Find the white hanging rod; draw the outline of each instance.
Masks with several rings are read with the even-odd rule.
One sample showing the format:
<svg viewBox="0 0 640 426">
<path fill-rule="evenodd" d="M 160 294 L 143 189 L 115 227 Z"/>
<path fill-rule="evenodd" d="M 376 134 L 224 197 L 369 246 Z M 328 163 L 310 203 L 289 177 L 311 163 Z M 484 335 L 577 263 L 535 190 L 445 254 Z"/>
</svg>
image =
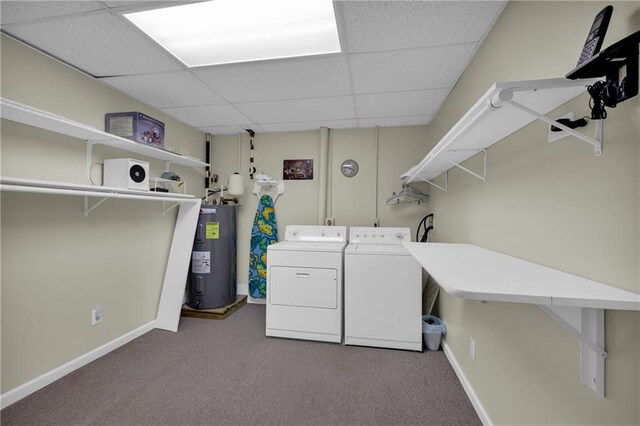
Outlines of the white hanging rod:
<svg viewBox="0 0 640 426">
<path fill-rule="evenodd" d="M 169 197 L 159 197 L 151 194 L 145 195 L 124 194 L 115 192 L 104 192 L 80 190 L 40 187 L 17 185 L 8 185 L 4 184 L 0 186 L 0 190 L 10 192 L 15 192 L 39 194 L 59 195 L 80 196 L 85 197 L 84 208 L 85 217 L 98 206 L 107 200 L 112 198 L 119 199 L 139 200 L 150 201 L 171 201 L 177 203 L 186 203 L 198 201 L 193 199 L 185 199 Z M 88 197 L 102 198 L 96 204 L 90 207 L 88 201 Z"/>
</svg>

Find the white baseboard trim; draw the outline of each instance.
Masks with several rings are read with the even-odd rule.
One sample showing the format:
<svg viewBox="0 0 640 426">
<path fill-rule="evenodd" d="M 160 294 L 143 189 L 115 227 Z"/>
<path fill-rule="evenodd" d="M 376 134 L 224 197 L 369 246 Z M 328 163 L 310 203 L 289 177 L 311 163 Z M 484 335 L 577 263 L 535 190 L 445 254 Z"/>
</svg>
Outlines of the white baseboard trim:
<svg viewBox="0 0 640 426">
<path fill-rule="evenodd" d="M 467 395 L 483 425 L 488 426 L 493 424 L 491 421 L 482 404 L 478 398 L 466 376 L 462 370 L 446 340 L 443 340 L 441 344 L 442 345 L 443 351 L 453 369 L 462 385 Z"/>
<path fill-rule="evenodd" d="M 237 283 L 237 294 L 244 295 L 248 295 L 248 283 Z"/>
<path fill-rule="evenodd" d="M 48 385 L 70 373 L 99 358 L 120 347 L 138 337 L 154 329 L 156 321 L 154 320 L 117 338 L 66 363 L 23 384 L 0 395 L 0 410 Z"/>
</svg>

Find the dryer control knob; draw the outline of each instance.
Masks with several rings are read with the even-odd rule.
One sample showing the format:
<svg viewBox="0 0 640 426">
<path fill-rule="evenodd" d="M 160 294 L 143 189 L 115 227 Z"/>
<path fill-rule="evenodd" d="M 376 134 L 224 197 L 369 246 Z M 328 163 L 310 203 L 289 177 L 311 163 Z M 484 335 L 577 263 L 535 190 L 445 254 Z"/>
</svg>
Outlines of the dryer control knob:
<svg viewBox="0 0 640 426">
<path fill-rule="evenodd" d="M 403 234 L 399 232 L 395 234 L 396 239 L 400 241 L 402 241 L 404 238 L 404 234 Z"/>
</svg>

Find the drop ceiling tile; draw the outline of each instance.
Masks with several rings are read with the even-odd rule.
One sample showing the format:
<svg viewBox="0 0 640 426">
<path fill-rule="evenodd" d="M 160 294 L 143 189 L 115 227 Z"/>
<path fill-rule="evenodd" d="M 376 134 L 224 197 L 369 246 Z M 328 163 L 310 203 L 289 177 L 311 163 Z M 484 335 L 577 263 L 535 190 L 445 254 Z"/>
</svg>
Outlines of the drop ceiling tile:
<svg viewBox="0 0 640 426">
<path fill-rule="evenodd" d="M 448 89 L 436 89 L 432 90 L 409 92 L 401 92 L 380 94 L 358 95 L 355 97 L 357 114 L 359 118 L 430 115 L 435 114 L 446 97 L 448 93 Z"/>
<path fill-rule="evenodd" d="M 222 126 L 200 127 L 198 129 L 206 133 L 210 133 L 214 135 L 228 135 L 240 133 L 246 133 L 246 129 L 249 128 L 256 132 L 260 132 L 263 130 L 254 124 L 247 124 L 245 125 Z"/>
<path fill-rule="evenodd" d="M 354 93 L 368 93 L 427 89 L 449 87 L 455 83 L 464 70 L 476 48 L 476 44 L 465 44 L 447 47 L 439 47 L 379 53 L 356 54 L 350 56 Z"/>
<path fill-rule="evenodd" d="M 346 58 L 342 56 L 328 56 L 330 57 L 274 61 L 194 69 L 194 73 L 200 77 L 211 88 L 231 102 L 245 102 L 307 98 L 345 95 L 351 92 Z"/>
<path fill-rule="evenodd" d="M 340 119 L 351 119 L 355 118 L 353 102 L 350 96 L 294 100 L 248 103 L 241 103 L 235 104 L 238 109 L 254 121 L 262 125 L 265 123 L 277 123 L 311 121 L 318 121 Z"/>
<path fill-rule="evenodd" d="M 129 95 L 155 107 L 161 108 L 202 105 L 222 104 L 227 102 L 210 89 L 188 71 L 178 71 L 169 73 L 137 75 L 103 78 L 102 81 L 124 92 Z"/>
<path fill-rule="evenodd" d="M 7 32 L 31 45 L 81 69 L 95 76 L 105 76 L 154 72 L 174 71 L 183 68 L 170 55 L 125 22 L 124 18 L 120 18 L 106 12 L 74 17 L 13 26 Z"/>
<path fill-rule="evenodd" d="M 225 104 L 223 105 L 217 105 L 175 108 L 162 108 L 161 110 L 177 119 L 182 121 L 192 126 L 200 128 L 207 127 L 238 125 L 252 121 L 236 110 L 231 104 Z"/>
<path fill-rule="evenodd" d="M 325 121 L 313 121 L 308 123 L 311 129 L 317 129 L 321 127 L 326 127 L 332 129 L 358 128 L 358 120 L 327 120 Z"/>
<path fill-rule="evenodd" d="M 368 118 L 369 119 L 359 119 L 360 127 L 376 127 L 374 126 L 385 127 L 412 126 L 419 125 L 429 125 L 434 117 L 431 115 L 424 115 L 422 116 L 398 117 Z"/>
<path fill-rule="evenodd" d="M 1 0 L 0 3 L 0 21 L 2 25 L 20 23 L 41 19 L 76 14 L 105 9 L 105 5 L 102 2 L 96 1 L 11 1 Z"/>
<path fill-rule="evenodd" d="M 337 3 L 343 12 L 349 53 L 377 51 L 480 41 L 493 24 L 503 9 L 506 2 L 490 1 L 466 1 L 462 2 L 442 1 L 346 1 Z"/>
<path fill-rule="evenodd" d="M 259 124 L 265 132 L 280 132 L 303 131 L 313 130 L 306 122 L 296 122 L 294 123 L 277 123 Z"/>
</svg>

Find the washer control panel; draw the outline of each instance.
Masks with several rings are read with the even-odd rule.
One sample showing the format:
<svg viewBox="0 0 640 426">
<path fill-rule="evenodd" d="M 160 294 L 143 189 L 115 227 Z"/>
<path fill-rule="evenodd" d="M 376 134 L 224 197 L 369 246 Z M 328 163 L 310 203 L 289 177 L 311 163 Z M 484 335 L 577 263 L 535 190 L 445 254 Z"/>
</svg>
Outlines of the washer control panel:
<svg viewBox="0 0 640 426">
<path fill-rule="evenodd" d="M 316 242 L 347 242 L 347 230 L 346 226 L 320 226 L 298 225 L 287 225 L 285 232 L 285 241 Z"/>
<path fill-rule="evenodd" d="M 388 227 L 351 227 L 349 242 L 353 244 L 401 244 L 404 242 L 410 242 L 411 240 L 410 228 Z"/>
</svg>

